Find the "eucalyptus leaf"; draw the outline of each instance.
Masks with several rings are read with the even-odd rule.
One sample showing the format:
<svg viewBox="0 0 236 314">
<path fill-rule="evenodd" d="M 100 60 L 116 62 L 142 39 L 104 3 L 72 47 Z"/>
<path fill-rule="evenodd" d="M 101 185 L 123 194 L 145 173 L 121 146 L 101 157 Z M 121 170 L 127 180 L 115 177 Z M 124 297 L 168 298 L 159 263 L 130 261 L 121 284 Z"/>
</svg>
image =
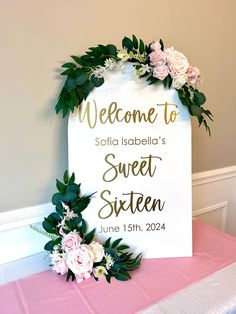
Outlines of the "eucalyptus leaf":
<svg viewBox="0 0 236 314">
<path fill-rule="evenodd" d="M 206 98 L 204 94 L 202 92 L 196 91 L 198 92 L 194 93 L 194 102 L 197 104 L 195 105 L 201 106 L 206 102 Z"/>
<path fill-rule="evenodd" d="M 196 105 L 192 105 L 191 107 L 191 111 L 193 116 L 200 117 L 202 114 L 203 113 L 202 108 Z"/>
<path fill-rule="evenodd" d="M 108 49 L 109 55 L 111 55 L 115 57 L 117 56 L 117 50 L 116 46 L 112 44 L 109 44 L 105 47 Z"/>
<path fill-rule="evenodd" d="M 97 77 L 94 75 L 92 75 L 91 78 L 91 80 L 95 87 L 100 87 L 104 82 L 104 78 L 102 77 Z"/>
<path fill-rule="evenodd" d="M 64 201 L 64 195 L 60 193 L 55 193 L 52 197 L 52 204 L 54 205 L 58 205 L 56 204 L 61 203 L 61 201 Z"/>
</svg>

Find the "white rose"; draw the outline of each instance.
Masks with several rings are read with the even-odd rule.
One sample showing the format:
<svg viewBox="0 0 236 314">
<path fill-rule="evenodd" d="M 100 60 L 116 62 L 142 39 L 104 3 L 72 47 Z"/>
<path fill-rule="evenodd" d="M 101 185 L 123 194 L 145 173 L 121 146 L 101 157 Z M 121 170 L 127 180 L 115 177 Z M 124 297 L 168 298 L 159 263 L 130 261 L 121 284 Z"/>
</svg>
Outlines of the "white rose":
<svg viewBox="0 0 236 314">
<path fill-rule="evenodd" d="M 184 75 L 180 75 L 173 79 L 172 86 L 174 88 L 179 89 L 187 82 L 188 78 L 186 74 Z"/>
<path fill-rule="evenodd" d="M 180 52 L 171 47 L 166 49 L 165 52 L 168 68 L 169 66 L 170 73 L 173 79 L 184 75 L 185 74 L 186 74 L 189 67 L 189 63 L 186 57 Z"/>
<path fill-rule="evenodd" d="M 103 259 L 104 255 L 104 249 L 102 245 L 98 242 L 93 241 L 88 245 L 91 250 L 93 254 L 93 258 L 92 259 L 94 263 L 99 262 Z"/>
</svg>

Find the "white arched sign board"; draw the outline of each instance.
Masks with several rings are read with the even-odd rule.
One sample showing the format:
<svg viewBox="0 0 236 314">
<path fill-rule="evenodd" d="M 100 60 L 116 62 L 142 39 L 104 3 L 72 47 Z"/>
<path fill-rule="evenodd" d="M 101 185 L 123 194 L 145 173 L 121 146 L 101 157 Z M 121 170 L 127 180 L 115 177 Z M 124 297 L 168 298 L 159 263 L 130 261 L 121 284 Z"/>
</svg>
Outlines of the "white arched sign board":
<svg viewBox="0 0 236 314">
<path fill-rule="evenodd" d="M 75 172 L 77 182 L 81 182 L 82 193 L 87 194 L 96 192 L 89 206 L 83 213 L 90 229 L 96 227 L 96 236 L 98 240 L 103 241 L 111 236 L 113 240 L 121 237 L 136 253 L 143 252 L 143 256 L 147 258 L 188 256 L 192 256 L 192 214 L 191 191 L 192 187 L 191 172 L 191 127 L 189 113 L 179 100 L 176 90 L 172 89 L 166 89 L 161 85 L 147 85 L 144 79 L 136 78 L 132 65 L 128 64 L 123 71 L 107 71 L 104 84 L 100 87 L 93 90 L 89 96 L 69 118 L 68 134 L 69 138 L 69 173 Z"/>
</svg>

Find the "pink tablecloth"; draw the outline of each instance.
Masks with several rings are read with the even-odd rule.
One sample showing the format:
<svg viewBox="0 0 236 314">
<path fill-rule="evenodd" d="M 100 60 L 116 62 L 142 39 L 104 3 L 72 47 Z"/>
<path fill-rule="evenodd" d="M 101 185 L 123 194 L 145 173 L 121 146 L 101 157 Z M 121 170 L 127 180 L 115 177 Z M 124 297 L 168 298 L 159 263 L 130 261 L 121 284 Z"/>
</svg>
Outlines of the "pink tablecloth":
<svg viewBox="0 0 236 314">
<path fill-rule="evenodd" d="M 0 287 L 0 313 L 9 314 L 78 314 L 102 313 L 103 314 L 124 314 L 133 313 L 178 291 L 228 265 L 236 261 L 236 238 L 235 238 L 199 221 L 193 221 L 193 239 L 194 257 L 188 258 L 152 259 L 144 260 L 140 269 L 133 273 L 133 280 L 126 282 L 121 282 L 113 280 L 111 285 L 107 284 L 105 280 L 101 280 L 97 283 L 93 279 L 85 280 L 82 284 L 78 285 L 75 283 L 66 283 L 65 278 L 49 271 L 43 272 L 8 284 Z"/>
</svg>

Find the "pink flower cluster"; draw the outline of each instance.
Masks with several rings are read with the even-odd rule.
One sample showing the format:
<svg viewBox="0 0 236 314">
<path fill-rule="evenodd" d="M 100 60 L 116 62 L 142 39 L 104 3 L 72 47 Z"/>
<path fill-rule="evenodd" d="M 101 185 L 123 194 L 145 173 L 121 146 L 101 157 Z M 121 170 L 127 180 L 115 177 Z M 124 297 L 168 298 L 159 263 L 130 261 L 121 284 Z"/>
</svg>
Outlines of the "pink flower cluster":
<svg viewBox="0 0 236 314">
<path fill-rule="evenodd" d="M 74 273 L 77 283 L 79 283 L 85 279 L 90 278 L 93 270 L 93 263 L 101 261 L 104 255 L 104 250 L 102 245 L 94 241 L 90 245 L 82 244 L 82 240 L 77 232 L 70 232 L 66 235 L 64 235 L 61 244 L 60 250 L 55 249 L 51 255 L 53 268 L 58 274 L 65 275 L 69 269 Z"/>
<path fill-rule="evenodd" d="M 174 49 L 173 47 L 165 49 L 164 51 L 161 50 L 161 46 L 159 42 L 154 42 L 151 46 L 152 51 L 149 55 L 151 65 L 153 69 L 153 76 L 158 79 L 163 81 L 169 74 L 173 80 L 172 85 L 174 88 L 179 89 L 186 83 L 195 84 L 200 74 L 199 70 L 197 67 L 189 65 L 187 58 L 180 52 Z"/>
</svg>

